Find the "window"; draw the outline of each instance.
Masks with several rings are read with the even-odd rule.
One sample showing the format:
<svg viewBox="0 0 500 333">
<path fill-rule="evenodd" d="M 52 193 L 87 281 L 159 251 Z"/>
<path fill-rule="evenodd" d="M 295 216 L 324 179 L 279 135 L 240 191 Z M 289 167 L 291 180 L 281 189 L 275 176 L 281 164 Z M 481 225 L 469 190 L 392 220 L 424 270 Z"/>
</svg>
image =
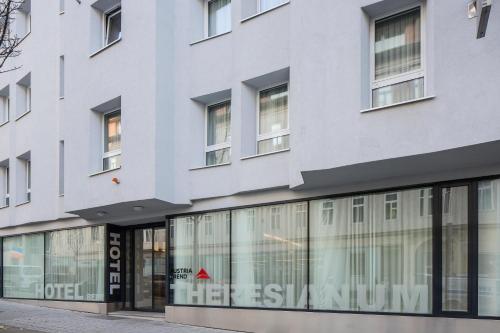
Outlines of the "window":
<svg viewBox="0 0 500 333">
<path fill-rule="evenodd" d="M 432 251 L 432 235 L 433 229 L 431 224 L 422 226 L 419 215 L 418 202 L 419 188 L 395 193 L 374 194 L 362 196 L 310 201 L 310 253 L 309 270 L 310 274 L 309 289 L 310 308 L 318 310 L 418 313 L 432 313 L 432 288 L 433 284 L 432 273 Z M 401 211 L 408 212 L 401 216 L 402 223 L 386 225 L 385 210 L 386 199 L 395 200 L 400 197 Z M 324 228 L 324 206 L 334 201 L 336 209 L 334 228 Z M 356 218 L 364 221 L 354 226 L 351 222 L 351 203 L 353 207 L 363 207 L 363 219 Z"/>
<path fill-rule="evenodd" d="M 175 227 L 171 230 L 173 239 L 170 243 L 171 267 L 171 275 L 170 298 L 174 304 L 203 305 L 211 305 L 228 306 L 230 290 L 229 285 L 230 268 L 229 255 L 230 251 L 229 244 L 229 231 L 230 215 L 228 211 L 180 217 L 171 220 L 170 225 Z"/>
<path fill-rule="evenodd" d="M 59 144 L 59 194 L 60 196 L 64 195 L 64 173 L 65 169 L 64 156 L 64 141 L 60 141 Z"/>
<path fill-rule="evenodd" d="M 372 27 L 372 69 L 372 107 L 379 107 L 420 98 L 424 96 L 424 77 L 421 12 L 421 6 L 404 12 L 374 21 Z"/>
<path fill-rule="evenodd" d="M 289 123 L 288 100 L 288 84 L 284 84 L 279 86 L 264 90 L 259 92 L 258 125 L 257 136 L 258 146 L 257 153 L 261 154 L 288 149 L 289 147 Z"/>
<path fill-rule="evenodd" d="M 65 69 L 64 56 L 60 56 L 59 61 L 59 96 L 60 98 L 64 98 L 64 94 L 65 74 Z"/>
<path fill-rule="evenodd" d="M 25 164 L 26 183 L 26 201 L 29 202 L 31 201 L 31 172 L 32 174 L 31 167 L 31 161 L 26 159 Z"/>
<path fill-rule="evenodd" d="M 493 183 L 489 181 L 483 181 L 485 182 L 480 182 L 478 185 L 478 190 L 479 210 L 492 210 L 493 208 L 493 192 L 492 185 Z"/>
<path fill-rule="evenodd" d="M 263 12 L 278 6 L 282 4 L 287 2 L 289 0 L 257 0 L 258 8 L 258 12 Z"/>
<path fill-rule="evenodd" d="M 206 3 L 206 32 L 207 30 L 206 36 L 211 37 L 231 31 L 231 0 L 208 0 Z"/>
<path fill-rule="evenodd" d="M 451 193 L 451 189 L 449 188 L 444 188 L 443 191 L 442 196 L 442 200 L 443 214 L 449 214 L 450 212 L 450 207 Z"/>
<path fill-rule="evenodd" d="M 322 225 L 333 225 L 334 215 L 334 201 L 332 200 L 327 200 L 322 203 L 322 207 L 321 216 L 322 216 L 321 221 Z"/>
<path fill-rule="evenodd" d="M 8 207 L 10 204 L 10 178 L 9 161 L 7 160 L 0 164 L 0 208 Z"/>
<path fill-rule="evenodd" d="M 420 205 L 419 203 L 420 217 L 424 217 L 428 215 L 432 215 L 432 206 L 433 208 L 432 202 L 433 198 L 432 189 L 420 189 L 419 200 Z"/>
<path fill-rule="evenodd" d="M 385 220 L 390 221 L 396 220 L 398 217 L 398 194 L 396 193 L 390 193 L 385 195 Z"/>
<path fill-rule="evenodd" d="M 29 112 L 31 112 L 32 101 L 31 94 L 31 86 L 27 86 L 26 88 L 25 86 L 26 94 L 26 113 Z"/>
<path fill-rule="evenodd" d="M 23 1 L 20 5 L 18 10 L 17 12 L 16 23 L 17 35 L 21 37 L 28 35 L 31 31 L 31 1 Z"/>
<path fill-rule="evenodd" d="M 104 226 L 94 226 L 92 227 L 82 228 L 54 231 L 45 233 L 45 299 L 64 300 L 97 301 L 104 301 L 105 254 L 104 237 Z M 43 246 L 41 252 L 43 255 Z"/>
<path fill-rule="evenodd" d="M 103 170 L 109 170 L 119 168 L 121 165 L 121 111 L 117 110 L 104 114 L 104 137 L 103 166 Z"/>
<path fill-rule="evenodd" d="M 3 297 L 21 298 L 42 299 L 44 296 L 44 238 L 43 234 L 32 234 L 9 237 L 4 238 L 3 243 Z"/>
<path fill-rule="evenodd" d="M 59 0 L 59 12 L 60 14 L 64 13 L 65 9 L 65 0 Z"/>
<path fill-rule="evenodd" d="M 9 117 L 10 101 L 9 96 L 7 91 L 7 95 L 0 95 L 0 125 L 5 123 L 9 121 Z"/>
<path fill-rule="evenodd" d="M 104 16 L 104 46 L 109 45 L 117 40 L 121 39 L 121 7 L 117 7 L 108 11 L 104 13 L 103 18 Z"/>
<path fill-rule="evenodd" d="M 352 215 L 353 223 L 362 223 L 364 220 L 364 216 L 365 198 L 363 197 L 354 197 L 352 200 Z"/>
<path fill-rule="evenodd" d="M 306 308 L 307 292 L 307 228 L 297 227 L 307 222 L 305 214 L 296 214 L 299 205 L 303 210 L 305 202 L 272 206 L 257 207 L 232 211 L 232 286 L 234 291 L 232 295 L 232 305 L 243 307 L 253 307 L 302 309 Z M 248 214 L 249 210 L 255 211 L 254 216 Z M 249 224 L 254 224 L 250 228 Z"/>
<path fill-rule="evenodd" d="M 208 106 L 206 110 L 206 146 L 205 150 L 206 158 L 206 166 L 228 163 L 230 162 L 231 140 L 231 102 L 227 101 L 217 104 Z"/>
</svg>

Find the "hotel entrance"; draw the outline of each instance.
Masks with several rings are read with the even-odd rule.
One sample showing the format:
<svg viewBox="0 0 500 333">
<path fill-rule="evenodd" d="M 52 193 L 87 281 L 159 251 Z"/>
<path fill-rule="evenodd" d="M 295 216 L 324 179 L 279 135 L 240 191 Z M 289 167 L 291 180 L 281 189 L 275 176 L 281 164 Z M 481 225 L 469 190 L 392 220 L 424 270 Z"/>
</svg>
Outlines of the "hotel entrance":
<svg viewBox="0 0 500 333">
<path fill-rule="evenodd" d="M 166 235 L 165 226 L 160 227 L 140 228 L 127 231 L 128 247 L 131 251 L 128 251 L 127 272 L 129 284 L 127 290 L 128 306 L 134 310 L 145 311 L 164 311 L 166 302 Z"/>
</svg>

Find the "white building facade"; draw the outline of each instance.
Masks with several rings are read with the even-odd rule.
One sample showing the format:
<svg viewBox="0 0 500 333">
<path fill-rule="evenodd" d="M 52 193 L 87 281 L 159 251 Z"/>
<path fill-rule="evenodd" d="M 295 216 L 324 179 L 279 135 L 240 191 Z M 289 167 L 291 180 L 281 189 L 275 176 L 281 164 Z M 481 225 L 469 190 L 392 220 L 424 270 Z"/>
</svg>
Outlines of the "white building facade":
<svg viewBox="0 0 500 333">
<path fill-rule="evenodd" d="M 299 0 L 93 0 L 27 1 L 16 15 L 13 30 L 24 38 L 21 55 L 5 64 L 15 70 L 0 74 L 0 185 L 1 289 L 3 298 L 43 305 L 103 313 L 118 310 L 165 311 L 166 321 L 252 332 L 356 332 L 371 329 L 387 332 L 465 332 L 498 329 L 500 312 L 500 136 L 498 81 L 500 77 L 500 5 L 492 4 L 486 37 L 477 39 L 479 17 L 468 18 L 467 0 L 401 0 L 311 1 Z"/>
</svg>

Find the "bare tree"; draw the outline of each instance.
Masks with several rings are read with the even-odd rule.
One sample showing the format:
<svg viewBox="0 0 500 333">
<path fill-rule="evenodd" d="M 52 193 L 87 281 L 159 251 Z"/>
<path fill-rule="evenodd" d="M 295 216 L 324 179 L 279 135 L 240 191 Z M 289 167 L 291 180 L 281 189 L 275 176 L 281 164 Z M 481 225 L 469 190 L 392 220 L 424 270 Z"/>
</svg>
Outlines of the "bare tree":
<svg viewBox="0 0 500 333">
<path fill-rule="evenodd" d="M 21 9 L 25 1 L 26 0 L 0 0 L 0 73 L 3 73 L 14 70 L 19 68 L 19 66 L 15 66 L 5 69 L 4 66 L 8 59 L 16 57 L 20 55 L 21 51 L 19 47 L 26 36 L 20 37 L 12 31 L 11 27 L 14 21 L 15 14 Z"/>
</svg>

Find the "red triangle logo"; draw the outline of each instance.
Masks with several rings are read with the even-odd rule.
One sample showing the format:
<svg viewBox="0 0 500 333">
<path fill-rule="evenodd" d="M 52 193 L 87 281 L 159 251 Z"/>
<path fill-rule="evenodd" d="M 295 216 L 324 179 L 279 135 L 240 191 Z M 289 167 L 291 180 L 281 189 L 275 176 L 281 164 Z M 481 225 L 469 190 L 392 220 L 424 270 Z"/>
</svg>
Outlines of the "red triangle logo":
<svg viewBox="0 0 500 333">
<path fill-rule="evenodd" d="M 196 278 L 198 279 L 205 280 L 210 279 L 210 277 L 204 268 L 201 268 L 199 272 L 196 274 Z"/>
</svg>

